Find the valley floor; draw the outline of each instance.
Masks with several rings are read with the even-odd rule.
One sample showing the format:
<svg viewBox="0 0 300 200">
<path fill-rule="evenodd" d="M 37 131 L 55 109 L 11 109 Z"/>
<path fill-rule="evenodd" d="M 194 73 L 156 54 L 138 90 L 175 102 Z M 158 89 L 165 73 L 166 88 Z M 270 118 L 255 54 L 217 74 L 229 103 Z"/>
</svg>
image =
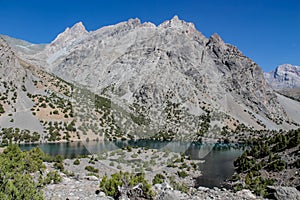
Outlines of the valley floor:
<svg viewBox="0 0 300 200">
<path fill-rule="evenodd" d="M 63 162 L 65 173 L 59 173 L 62 177 L 62 183 L 47 185 L 44 189 L 44 193 L 45 199 L 53 200 L 66 199 L 72 200 L 79 199 L 87 199 L 91 200 L 96 199 L 113 199 L 100 191 L 99 183 L 102 178 L 107 175 L 109 176 L 121 170 L 131 172 L 144 172 L 148 182 L 152 184 L 153 177 L 157 174 L 162 174 L 165 178 L 164 183 L 152 185 L 152 189 L 156 194 L 155 199 L 200 199 L 262 199 L 257 197 L 248 190 L 243 190 L 236 193 L 228 190 L 215 188 L 211 189 L 203 187 L 195 188 L 195 178 L 200 176 L 201 172 L 197 168 L 197 164 L 204 161 L 191 160 L 187 157 L 174 152 L 164 152 L 150 149 L 132 148 L 127 149 L 119 149 L 114 151 L 106 152 L 100 154 L 78 159 L 65 159 Z M 47 170 L 52 171 L 55 167 L 50 163 L 46 163 Z M 95 172 L 88 170 L 87 166 L 91 166 L 90 168 Z"/>
</svg>

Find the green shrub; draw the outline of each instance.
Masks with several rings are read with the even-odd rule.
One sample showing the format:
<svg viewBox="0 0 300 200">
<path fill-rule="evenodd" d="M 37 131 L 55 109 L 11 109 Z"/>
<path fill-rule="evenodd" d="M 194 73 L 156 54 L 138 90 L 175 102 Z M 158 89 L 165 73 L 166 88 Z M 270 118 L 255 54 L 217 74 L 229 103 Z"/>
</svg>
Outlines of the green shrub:
<svg viewBox="0 0 300 200">
<path fill-rule="evenodd" d="M 94 176 L 98 178 L 99 178 L 99 175 L 91 172 L 86 175 L 88 176 Z"/>
<path fill-rule="evenodd" d="M 4 106 L 3 108 L 2 104 L 0 104 L 0 114 L 1 114 L 5 113 Z"/>
<path fill-rule="evenodd" d="M 56 184 L 62 181 L 62 179 L 60 175 L 59 175 L 57 171 L 52 171 L 48 173 L 47 174 L 44 180 L 44 184 L 50 184 L 51 182 L 52 180 L 54 184 Z"/>
<path fill-rule="evenodd" d="M 181 178 L 184 178 L 188 176 L 187 172 L 183 171 L 177 171 L 177 175 Z"/>
<path fill-rule="evenodd" d="M 132 154 L 131 157 L 133 158 L 137 158 L 138 156 L 138 154 Z"/>
<path fill-rule="evenodd" d="M 170 176 L 169 178 L 170 184 L 173 188 L 173 189 L 178 190 L 185 193 L 188 193 L 189 189 L 186 185 L 185 183 L 176 182 L 175 179 L 175 177 L 174 176 Z"/>
<path fill-rule="evenodd" d="M 40 106 L 40 107 L 45 108 L 48 106 L 44 103 L 43 102 Z"/>
<path fill-rule="evenodd" d="M 55 169 L 62 171 L 64 170 L 64 166 L 62 161 L 60 162 L 55 162 L 53 166 Z"/>
<path fill-rule="evenodd" d="M 191 165 L 194 169 L 195 171 L 198 167 L 197 164 L 196 164 L 193 162 L 190 163 Z"/>
<path fill-rule="evenodd" d="M 10 200 L 21 199 L 29 200 L 34 199 L 36 200 L 43 199 L 43 195 L 41 191 L 37 188 L 37 184 L 33 181 L 33 177 L 29 174 L 33 173 L 37 173 L 45 168 L 42 161 L 43 153 L 39 148 L 35 148 L 29 151 L 22 152 L 16 143 L 15 145 L 9 144 L 4 151 L 0 155 L 0 199 Z"/>
<path fill-rule="evenodd" d="M 80 160 L 78 159 L 77 159 L 72 163 L 75 165 L 79 165 L 80 164 Z"/>
<path fill-rule="evenodd" d="M 151 186 L 145 178 L 145 174 L 141 173 L 137 174 L 133 174 L 126 172 L 121 172 L 121 171 L 118 173 L 114 173 L 116 174 L 111 175 L 111 179 L 106 176 L 103 177 L 100 183 L 101 192 L 102 190 L 106 195 L 111 196 L 115 198 L 118 198 L 118 187 L 125 186 L 125 185 L 129 187 L 129 189 L 133 189 L 132 188 L 140 183 L 142 185 L 141 188 L 143 192 L 140 197 L 147 199 L 152 199 L 154 195 L 153 191 L 151 190 Z"/>
<path fill-rule="evenodd" d="M 126 148 L 128 152 L 132 152 L 132 147 L 131 146 L 127 146 Z"/>
<path fill-rule="evenodd" d="M 97 169 L 92 166 L 87 166 L 86 165 L 85 170 L 89 171 L 93 173 L 99 173 L 99 169 Z"/>
<path fill-rule="evenodd" d="M 153 179 L 152 182 L 153 185 L 158 184 L 160 184 L 164 182 L 165 178 L 162 174 L 156 174 Z"/>
<path fill-rule="evenodd" d="M 182 165 L 178 168 L 183 169 L 188 167 L 186 163 L 182 163 Z"/>
</svg>

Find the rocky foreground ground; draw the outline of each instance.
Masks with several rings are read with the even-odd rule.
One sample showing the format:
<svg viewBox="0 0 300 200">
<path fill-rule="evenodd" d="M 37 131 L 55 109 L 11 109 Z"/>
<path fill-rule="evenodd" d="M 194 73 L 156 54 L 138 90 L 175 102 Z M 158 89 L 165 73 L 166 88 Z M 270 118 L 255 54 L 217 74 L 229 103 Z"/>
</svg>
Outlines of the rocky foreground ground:
<svg viewBox="0 0 300 200">
<path fill-rule="evenodd" d="M 44 193 L 45 199 L 50 200 L 113 200 L 113 198 L 108 196 L 104 193 L 99 191 L 99 181 L 97 177 L 87 177 L 80 179 L 64 177 L 62 183 L 48 185 L 45 189 Z M 243 200 L 250 199 L 248 200 L 264 199 L 261 197 L 255 196 L 252 192 L 248 190 L 244 190 L 236 192 L 231 191 L 223 188 L 221 189 L 217 188 L 211 189 L 204 187 L 200 187 L 196 189 L 192 189 L 189 194 L 181 192 L 177 190 L 173 190 L 171 186 L 166 183 L 161 184 L 157 184 L 153 186 L 153 190 L 157 193 L 156 200 Z M 280 200 L 300 200 L 300 195 L 299 191 L 294 188 L 288 187 L 276 187 L 278 188 L 273 188 L 275 193 L 273 198 Z"/>
<path fill-rule="evenodd" d="M 90 156 L 86 158 L 77 159 L 79 162 L 75 163 L 76 159 L 66 159 L 63 163 L 64 167 L 64 173 L 60 172 L 62 179 L 61 183 L 47 185 L 44 189 L 44 197 L 48 200 L 82 200 L 86 199 L 90 200 L 103 199 L 101 200 L 113 199 L 100 190 L 100 182 L 103 176 L 108 175 L 108 176 L 121 170 L 134 173 L 143 171 L 146 175 L 146 179 L 151 183 L 154 176 L 159 173 L 167 177 L 174 176 L 176 182 L 181 183 L 187 186 L 188 190 L 184 192 L 174 189 L 170 183 L 170 179 L 166 178 L 163 183 L 153 185 L 152 189 L 156 194 L 154 199 L 161 200 L 186 200 L 191 199 L 195 200 L 210 199 L 228 200 L 257 199 L 264 199 L 255 195 L 249 190 L 243 190 L 236 192 L 222 188 L 212 188 L 200 187 L 196 188 L 193 181 L 195 177 L 200 176 L 201 172 L 197 168 L 193 168 L 193 163 L 201 162 L 203 161 L 193 161 L 186 157 L 176 153 L 170 152 L 162 152 L 154 150 L 136 149 L 124 150 L 120 149 L 115 151 L 107 152 L 98 155 Z M 274 187 L 269 189 L 273 191 L 273 198 L 278 199 L 300 199 L 300 194 L 298 190 L 294 188 L 284 187 Z M 177 175 L 177 171 L 186 171 L 188 175 L 184 178 Z M 47 169 L 45 170 L 51 171 L 55 169 L 51 163 L 46 163 Z M 86 169 L 87 165 L 99 170 L 92 173 Z M 123 197 L 124 200 L 129 198 Z"/>
<path fill-rule="evenodd" d="M 105 193 L 99 191 L 99 181 L 97 177 L 87 177 L 80 179 L 64 177 L 62 182 L 58 184 L 51 184 L 46 187 L 44 193 L 45 199 L 52 200 L 67 200 L 65 199 L 74 200 L 109 200 L 114 199 L 105 195 Z M 226 199 L 231 200 L 254 199 L 263 199 L 252 194 L 249 190 L 245 190 L 235 193 L 231 191 L 223 189 L 217 189 L 219 188 L 211 189 L 202 187 L 195 189 L 189 194 L 183 193 L 177 190 L 173 190 L 168 184 L 156 184 L 153 188 L 157 193 L 156 200 L 186 200 L 191 199 L 195 200 L 210 199 L 218 199 L 222 200 Z"/>
</svg>

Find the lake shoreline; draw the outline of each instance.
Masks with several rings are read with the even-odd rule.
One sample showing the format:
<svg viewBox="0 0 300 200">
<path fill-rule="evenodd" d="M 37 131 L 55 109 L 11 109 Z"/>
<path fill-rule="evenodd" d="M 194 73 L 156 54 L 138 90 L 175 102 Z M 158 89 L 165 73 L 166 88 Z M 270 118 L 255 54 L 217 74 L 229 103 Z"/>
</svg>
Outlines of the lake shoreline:
<svg viewBox="0 0 300 200">
<path fill-rule="evenodd" d="M 176 153 L 179 155 L 189 156 L 191 160 L 196 160 L 199 167 L 205 167 L 207 164 L 212 166 L 216 165 L 221 167 L 223 163 L 218 163 L 218 159 L 222 159 L 223 155 L 227 156 L 233 154 L 230 152 L 236 152 L 244 148 L 244 144 L 226 143 L 198 143 L 200 142 L 173 141 L 141 140 L 130 140 L 126 141 L 101 141 L 79 142 L 58 143 L 27 145 L 20 145 L 21 150 L 28 150 L 34 147 L 39 146 L 46 154 L 53 155 L 62 155 L 66 159 L 72 159 L 80 157 L 94 156 L 97 157 L 102 154 L 107 154 L 108 152 L 119 151 L 123 151 L 126 158 L 132 154 L 126 151 L 127 147 L 136 151 L 137 148 L 141 151 L 146 151 L 150 150 L 162 152 Z M 220 186 L 221 182 L 228 178 L 232 175 L 234 170 L 233 163 L 234 159 L 242 153 L 241 151 L 240 153 L 231 158 L 227 163 L 225 168 L 228 168 L 220 183 L 216 182 L 206 186 L 212 188 L 216 186 Z M 222 156 L 217 156 L 215 160 L 208 156 L 214 152 L 218 152 Z M 211 167 L 199 171 L 204 172 L 204 178 L 209 171 L 213 170 L 217 170 Z M 198 179 L 201 175 L 197 174 L 197 176 L 191 176 L 195 179 Z M 212 177 L 218 177 L 218 174 L 212 174 Z M 200 184 L 196 182 L 195 186 L 200 186 Z M 111 159 L 117 160 L 117 158 L 112 157 Z M 143 161 L 146 158 L 139 158 Z M 109 166 L 109 164 L 106 160 L 106 165 Z M 123 164 L 122 169 L 126 168 Z M 152 155 L 148 155 L 149 158 Z M 219 170 L 224 170 L 220 168 Z"/>
<path fill-rule="evenodd" d="M 148 182 L 152 184 L 153 177 L 157 174 L 161 174 L 164 178 L 163 183 L 151 186 L 157 197 L 171 195 L 172 198 L 189 199 L 193 197 L 206 198 L 214 196 L 235 199 L 242 199 L 242 197 L 257 198 L 249 191 L 244 191 L 236 193 L 230 190 L 223 188 L 216 188 L 211 189 L 206 187 L 196 186 L 196 177 L 202 176 L 202 171 L 198 168 L 193 168 L 191 163 L 196 162 L 198 166 L 204 162 L 203 160 L 191 160 L 188 156 L 184 156 L 178 153 L 140 148 L 126 148 L 124 149 L 118 149 L 113 151 L 109 151 L 98 154 L 90 155 L 88 157 L 77 159 L 66 159 L 63 161 L 64 169 L 70 174 L 74 173 L 72 177 L 68 177 L 65 173 L 60 173 L 63 179 L 62 183 L 48 185 L 44 190 L 45 199 L 63 199 L 75 197 L 85 198 L 89 195 L 89 199 L 110 199 L 104 192 L 99 192 L 99 181 L 105 176 L 109 176 L 120 171 L 132 173 L 144 173 Z M 146 163 L 151 164 L 140 167 L 138 162 L 133 165 L 134 161 L 139 159 Z M 99 171 L 91 174 L 87 169 L 87 165 L 99 170 Z M 47 170 L 55 170 L 53 164 L 47 162 Z M 182 171 L 187 172 L 186 176 L 180 175 Z M 169 165 L 165 162 L 169 160 L 169 164 L 173 163 L 175 165 Z M 179 187 L 173 182 L 180 184 L 181 187 Z"/>
</svg>

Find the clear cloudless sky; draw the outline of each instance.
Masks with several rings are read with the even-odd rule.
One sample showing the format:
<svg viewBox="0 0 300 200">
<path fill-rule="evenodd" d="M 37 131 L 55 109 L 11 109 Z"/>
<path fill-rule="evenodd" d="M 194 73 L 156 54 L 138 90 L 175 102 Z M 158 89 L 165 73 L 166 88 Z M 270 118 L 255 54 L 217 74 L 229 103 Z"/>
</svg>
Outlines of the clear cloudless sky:
<svg viewBox="0 0 300 200">
<path fill-rule="evenodd" d="M 262 67 L 265 71 L 269 71 L 281 64 L 288 63 L 296 65 L 300 65 L 300 0 L 189 0 L 0 0 L 0 34 L 4 34 L 34 43 L 49 43 L 60 33 L 77 22 L 82 21 L 88 31 L 95 30 L 103 26 L 113 24 L 133 18 L 139 18 L 143 22 L 150 21 L 157 25 L 166 20 L 171 19 L 174 15 L 178 15 L 180 19 L 194 23 L 197 29 L 207 37 L 216 32 L 222 37 L 225 42 L 237 46 L 244 54 L 252 59 Z"/>
</svg>

